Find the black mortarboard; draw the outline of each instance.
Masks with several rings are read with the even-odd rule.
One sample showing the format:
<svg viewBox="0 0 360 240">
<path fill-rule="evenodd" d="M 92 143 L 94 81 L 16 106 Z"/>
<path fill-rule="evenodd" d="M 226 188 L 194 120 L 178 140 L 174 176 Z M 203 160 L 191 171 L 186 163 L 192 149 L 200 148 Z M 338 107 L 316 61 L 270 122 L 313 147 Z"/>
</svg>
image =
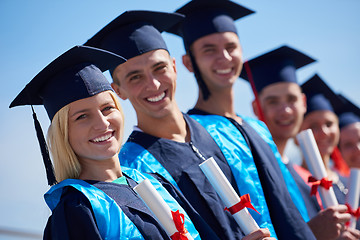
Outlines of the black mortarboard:
<svg viewBox="0 0 360 240">
<path fill-rule="evenodd" d="M 240 77 L 248 81 L 252 80 L 248 77 L 251 75 L 257 92 L 260 93 L 263 88 L 271 84 L 282 82 L 292 82 L 297 83 L 296 70 L 315 61 L 314 59 L 297 50 L 285 45 L 247 61 L 244 65 L 247 65 L 240 75 Z"/>
<path fill-rule="evenodd" d="M 358 122 L 360 122 L 360 108 L 358 107 L 344 96 L 340 94 L 338 94 L 338 96 L 341 100 L 343 104 L 340 108 L 336 108 L 335 111 L 339 118 L 339 127 L 342 128 L 351 124 Z"/>
<path fill-rule="evenodd" d="M 147 52 L 158 49 L 163 49 L 168 50 L 166 45 L 160 33 L 161 32 L 169 28 L 183 19 L 181 14 L 150 11 L 126 11 L 107 25 L 86 42 L 85 45 L 101 48 L 115 53 L 129 59 Z"/>
<path fill-rule="evenodd" d="M 77 100 L 95 95 L 99 92 L 112 89 L 109 82 L 101 72 L 127 61 L 120 56 L 104 50 L 83 46 L 75 46 L 57 58 L 48 65 L 33 78 L 13 101 L 9 108 L 22 105 L 44 105 L 50 119 L 51 120 L 58 110 L 70 103 Z"/>
<path fill-rule="evenodd" d="M 341 101 L 339 98 L 325 82 L 316 74 L 301 85 L 303 92 L 306 96 L 307 102 L 307 110 L 306 115 L 314 111 L 319 111 L 326 110 L 331 111 L 335 113 L 335 109 L 341 107 Z"/>
<path fill-rule="evenodd" d="M 10 104 L 10 108 L 23 105 L 44 105 L 50 119 L 51 120 L 58 111 L 66 105 L 77 100 L 93 96 L 101 92 L 108 90 L 112 90 L 111 85 L 102 72 L 126 61 L 125 59 L 117 55 L 107 51 L 90 47 L 80 46 L 75 46 L 57 58 L 48 65 L 33 78 Z M 41 128 L 34 111 L 33 112 L 35 126 L 47 174 L 49 185 L 53 185 L 56 181 L 45 140 Z"/>
<path fill-rule="evenodd" d="M 233 21 L 253 13 L 255 12 L 231 1 L 225 0 L 193 0 L 176 10 L 177 13 L 185 14 L 185 19 L 170 29 L 166 30 L 167 31 L 183 37 L 185 47 L 187 51 L 193 42 L 202 37 L 213 33 L 224 32 L 233 32 L 237 34 L 236 26 Z"/>
</svg>

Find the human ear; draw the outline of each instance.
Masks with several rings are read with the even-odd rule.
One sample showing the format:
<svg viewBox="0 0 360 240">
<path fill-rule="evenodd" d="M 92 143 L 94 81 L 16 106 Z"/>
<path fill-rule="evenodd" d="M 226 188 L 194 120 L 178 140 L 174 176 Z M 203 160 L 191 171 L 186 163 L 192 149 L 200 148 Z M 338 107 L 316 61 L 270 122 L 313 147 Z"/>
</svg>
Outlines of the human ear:
<svg viewBox="0 0 360 240">
<path fill-rule="evenodd" d="M 124 90 L 116 83 L 114 82 L 110 84 L 112 85 L 111 86 L 119 97 L 124 100 L 128 99 L 126 98 L 128 97 L 124 94 Z"/>
<path fill-rule="evenodd" d="M 174 72 L 177 73 L 176 63 L 175 58 L 172 58 L 172 61 Z"/>
<path fill-rule="evenodd" d="M 302 98 L 304 109 L 305 110 L 304 113 L 305 114 L 307 110 L 307 101 L 306 96 L 303 92 L 302 94 Z"/>
<path fill-rule="evenodd" d="M 182 56 L 182 59 L 184 66 L 189 70 L 187 71 L 194 72 L 192 63 L 189 55 L 187 54 L 186 54 Z"/>
<path fill-rule="evenodd" d="M 256 115 L 259 120 L 259 111 L 258 106 L 255 100 L 252 101 L 252 106 L 254 114 Z"/>
</svg>

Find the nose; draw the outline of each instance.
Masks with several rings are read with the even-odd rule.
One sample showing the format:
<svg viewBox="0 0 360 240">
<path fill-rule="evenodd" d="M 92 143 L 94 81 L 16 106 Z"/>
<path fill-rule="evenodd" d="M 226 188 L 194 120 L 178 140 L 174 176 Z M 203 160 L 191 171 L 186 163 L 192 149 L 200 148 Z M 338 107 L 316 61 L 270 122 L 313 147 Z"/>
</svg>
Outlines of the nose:
<svg viewBox="0 0 360 240">
<path fill-rule="evenodd" d="M 355 148 L 357 152 L 357 155 L 358 153 L 360 157 L 360 143 L 359 141 L 356 145 L 355 143 Z"/>
<path fill-rule="evenodd" d="M 284 103 L 280 104 L 279 103 L 279 107 L 278 111 L 282 113 L 287 113 L 287 114 L 292 112 L 292 108 L 288 105 L 290 104 Z"/>
<path fill-rule="evenodd" d="M 323 136 L 328 136 L 330 133 L 330 129 L 325 125 L 321 125 L 319 128 L 319 133 Z"/>
<path fill-rule="evenodd" d="M 105 130 L 109 127 L 110 123 L 105 115 L 100 111 L 94 116 L 93 123 L 93 128 L 97 130 Z"/>
<path fill-rule="evenodd" d="M 160 81 L 151 74 L 147 74 L 146 79 L 147 77 L 146 82 L 146 89 L 149 90 L 158 90 L 161 84 Z"/>
<path fill-rule="evenodd" d="M 220 60 L 224 60 L 231 61 L 232 57 L 226 49 L 222 49 L 224 50 L 220 51 L 219 58 Z"/>
</svg>

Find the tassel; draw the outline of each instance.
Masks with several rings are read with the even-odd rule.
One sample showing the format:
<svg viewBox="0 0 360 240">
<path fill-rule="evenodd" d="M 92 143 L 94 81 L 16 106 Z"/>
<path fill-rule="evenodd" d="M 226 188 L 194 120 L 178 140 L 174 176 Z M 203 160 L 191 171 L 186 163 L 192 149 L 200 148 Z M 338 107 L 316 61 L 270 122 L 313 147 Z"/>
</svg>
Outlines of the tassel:
<svg viewBox="0 0 360 240">
<path fill-rule="evenodd" d="M 265 119 L 260 103 L 258 96 L 258 93 L 256 89 L 255 85 L 250 68 L 248 61 L 245 61 L 243 65 L 245 69 L 249 81 L 255 97 L 255 103 L 257 107 L 259 115 L 258 118 L 265 123 Z"/>
<path fill-rule="evenodd" d="M 346 177 L 348 177 L 350 174 L 350 169 L 342 157 L 342 156 L 338 148 L 339 147 L 335 147 L 331 155 L 331 157 L 334 163 L 334 168 L 339 171 L 340 174 Z"/>
<path fill-rule="evenodd" d="M 35 112 L 33 108 L 33 106 L 31 106 L 33 114 L 34 123 L 37 136 L 40 147 L 43 160 L 45 166 L 48 183 L 51 186 L 57 183 L 55 176 L 53 167 L 52 163 L 50 159 L 49 153 L 45 140 L 41 126 L 38 120 Z"/>
</svg>

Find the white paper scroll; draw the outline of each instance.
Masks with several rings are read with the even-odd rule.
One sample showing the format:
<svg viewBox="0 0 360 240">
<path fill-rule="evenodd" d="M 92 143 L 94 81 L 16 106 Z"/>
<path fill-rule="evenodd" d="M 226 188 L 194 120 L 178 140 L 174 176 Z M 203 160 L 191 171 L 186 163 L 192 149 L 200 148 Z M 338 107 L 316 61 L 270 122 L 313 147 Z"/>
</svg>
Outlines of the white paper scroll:
<svg viewBox="0 0 360 240">
<path fill-rule="evenodd" d="M 359 207 L 360 189 L 360 169 L 358 168 L 351 168 L 350 176 L 349 181 L 349 191 L 346 197 L 346 201 L 351 207 L 351 208 L 355 210 L 356 209 Z M 351 228 L 355 228 L 356 226 L 356 218 L 354 217 L 352 217 L 350 221 L 350 226 Z"/>
<path fill-rule="evenodd" d="M 310 172 L 316 179 L 320 180 L 323 178 L 327 177 L 327 173 L 319 151 L 314 137 L 311 129 L 307 129 L 299 133 L 296 137 L 298 141 L 306 162 Z M 338 200 L 337 202 L 336 196 L 332 187 L 331 186 L 328 190 L 320 186 L 319 185 L 318 190 L 325 209 L 332 206 L 338 205 Z"/>
<path fill-rule="evenodd" d="M 166 203 L 162 198 L 148 179 L 145 179 L 136 186 L 134 187 L 134 191 L 137 192 L 148 207 L 153 213 L 159 221 L 167 233 L 169 237 L 179 230 L 177 230 L 173 220 L 170 207 Z M 186 236 L 189 240 L 194 240 L 188 231 L 187 231 Z"/>
<path fill-rule="evenodd" d="M 213 158 L 211 157 L 204 162 L 199 165 L 201 169 L 213 187 L 224 203 L 227 208 L 229 208 L 240 202 L 240 198 L 235 191 L 219 167 Z M 247 235 L 256 230 L 260 228 L 248 211 L 247 208 L 243 208 L 242 210 L 232 215 L 240 227 L 243 232 Z"/>
</svg>

